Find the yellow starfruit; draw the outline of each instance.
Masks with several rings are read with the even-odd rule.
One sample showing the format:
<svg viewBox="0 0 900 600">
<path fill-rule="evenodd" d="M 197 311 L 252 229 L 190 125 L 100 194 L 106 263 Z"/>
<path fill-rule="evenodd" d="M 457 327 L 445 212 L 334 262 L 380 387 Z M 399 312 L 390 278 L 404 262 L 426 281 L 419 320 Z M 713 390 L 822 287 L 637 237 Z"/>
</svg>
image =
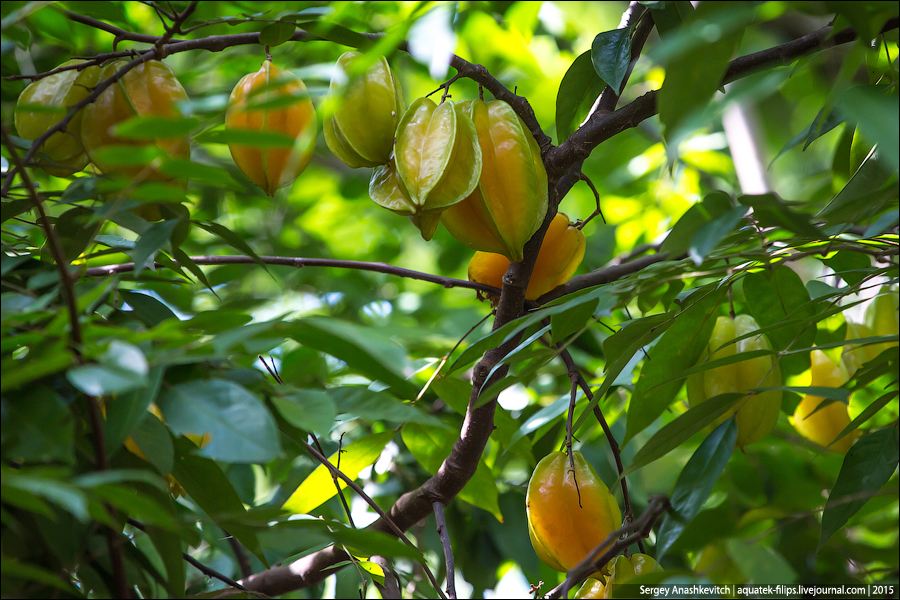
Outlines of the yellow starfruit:
<svg viewBox="0 0 900 600">
<path fill-rule="evenodd" d="M 793 425 L 802 436 L 817 444 L 837 453 L 846 453 L 861 434 L 860 430 L 855 430 L 836 440 L 837 436 L 851 423 L 847 404 L 839 401 L 832 401 L 826 405 L 820 406 L 826 400 L 822 397 L 806 394 L 798 405 L 793 416 Z M 811 355 L 811 387 L 822 387 L 839 388 L 850 379 L 845 367 L 832 361 L 826 354 L 819 350 L 812 350 Z"/>
</svg>

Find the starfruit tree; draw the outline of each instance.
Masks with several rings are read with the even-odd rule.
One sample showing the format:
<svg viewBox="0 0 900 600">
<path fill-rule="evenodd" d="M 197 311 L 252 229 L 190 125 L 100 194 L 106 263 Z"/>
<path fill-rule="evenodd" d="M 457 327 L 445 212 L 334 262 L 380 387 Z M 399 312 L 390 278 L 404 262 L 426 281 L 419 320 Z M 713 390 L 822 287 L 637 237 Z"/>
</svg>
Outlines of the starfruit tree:
<svg viewBox="0 0 900 600">
<path fill-rule="evenodd" d="M 7 2 L 2 3 L 2 593 L 4 597 L 546 597 L 630 595 L 636 583 L 742 585 L 785 585 L 791 594 L 847 591 L 896 597 L 898 574 L 898 6 L 896 2 L 332 2 Z"/>
</svg>

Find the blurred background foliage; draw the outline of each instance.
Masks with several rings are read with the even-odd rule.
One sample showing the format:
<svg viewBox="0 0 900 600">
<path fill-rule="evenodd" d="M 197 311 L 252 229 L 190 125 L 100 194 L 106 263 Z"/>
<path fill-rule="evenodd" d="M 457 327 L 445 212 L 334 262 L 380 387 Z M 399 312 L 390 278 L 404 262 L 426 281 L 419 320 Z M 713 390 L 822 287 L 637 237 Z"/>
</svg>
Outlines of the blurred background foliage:
<svg viewBox="0 0 900 600">
<path fill-rule="evenodd" d="M 471 291 L 360 270 L 248 265 L 202 267 L 208 284 L 167 269 L 76 280 L 87 365 L 77 365 L 67 346 L 68 317 L 40 227 L 17 189 L 3 202 L 3 594 L 110 595 L 113 588 L 102 536 L 94 523 L 108 521 L 107 504 L 148 525 L 147 533 L 128 525 L 128 577 L 146 597 L 198 593 L 226 586 L 182 564 L 180 550 L 236 580 L 242 573 L 228 534 L 243 544 L 253 573 L 339 541 L 366 556 L 386 547 L 380 538 L 346 539 L 313 521 L 286 517 L 280 507 L 346 522 L 344 510 L 327 476 L 314 500 L 293 493 L 317 466 L 298 442 L 315 431 L 327 456 L 343 446 L 342 468 L 361 471 L 360 484 L 384 509 L 435 471 L 458 433 L 471 389 L 465 364 L 448 369 L 463 349 L 489 332 L 491 323 L 476 325 L 491 309 Z M 858 114 L 851 114 L 803 148 L 810 126 L 854 85 L 882 84 L 889 100 L 873 121 L 896 127 L 897 29 L 873 45 L 843 44 L 739 80 L 717 95 L 668 152 L 657 116 L 603 143 L 584 163 L 583 171 L 597 189 L 606 222 L 594 218 L 584 229 L 589 245 L 578 273 L 588 273 L 647 244 L 658 244 L 690 207 L 717 189 L 734 198 L 743 193 L 720 117 L 735 104 L 749 114 L 771 189 L 810 219 L 850 181 L 849 146 Z M 189 94 L 182 115 L 198 117 L 190 157 L 196 167 L 181 201 L 194 221 L 179 247 L 166 237 L 149 250 L 161 260 L 179 250 L 189 256 L 247 254 L 374 261 L 465 280 L 470 252 L 441 228 L 429 244 L 408 221 L 368 200 L 368 169 L 348 169 L 317 139 L 313 161 L 294 184 L 268 197 L 237 170 L 225 144 L 203 141 L 223 123 L 228 95 L 236 82 L 266 59 L 261 45 L 172 54 L 165 59 Z M 819 585 L 898 581 L 898 490 L 896 476 L 819 549 L 821 509 L 844 459 L 802 440 L 787 422 L 801 396 L 787 392 L 776 432 L 734 455 L 699 514 L 667 553 L 662 567 L 692 580 Z M 530 103 L 545 133 L 557 140 L 556 106 L 563 76 L 599 33 L 618 28 L 626 2 L 200 2 L 188 23 L 188 39 L 259 31 L 277 19 L 335 24 L 357 32 L 386 32 L 385 51 L 410 103 L 450 78 L 445 52 L 479 63 Z M 565 367 L 537 343 L 518 355 L 511 372 L 521 380 L 501 393 L 495 430 L 476 478 L 446 511 L 461 593 L 477 597 L 526 597 L 530 583 L 552 588 L 564 576 L 540 564 L 528 541 L 524 493 L 534 464 L 564 441 L 569 382 Z M 150 2 L 3 2 L 2 76 L 46 72 L 73 57 L 145 47 L 67 18 L 66 10 L 133 32 L 162 35 L 160 19 Z M 102 221 L 91 168 L 67 180 L 30 169 L 65 245 L 79 267 L 130 262 L 149 229 L 121 216 Z M 622 281 L 594 315 L 610 327 L 671 309 L 687 292 L 725 277 L 732 266 L 760 257 L 759 241 L 744 229 L 732 232 L 704 260 L 664 262 Z M 733 56 L 755 52 L 815 31 L 837 17 L 836 26 L 877 27 L 897 12 L 895 3 L 771 2 L 734 4 L 742 34 Z M 318 109 L 326 95 L 334 63 L 347 47 L 327 40 L 272 46 L 274 64 L 303 78 Z M 680 472 L 707 433 L 699 431 L 673 451 L 628 475 L 629 491 L 637 515 L 652 494 L 671 493 Z M 897 245 L 897 165 L 890 158 L 878 183 L 871 213 L 836 217 L 831 226 L 885 224 L 880 231 Z M 111 477 L 90 479 L 93 456 L 83 393 L 105 397 Z M 618 106 L 662 86 L 668 64 L 654 31 Z M 599 404 L 619 441 L 643 355 L 636 353 Z M 594 324 L 571 341 L 570 350 L 594 388 L 604 382 L 606 327 Z M 893 396 L 864 428 L 897 427 L 896 377 L 886 374 L 853 392 L 851 418 L 892 388 Z M 621 501 L 615 466 L 601 428 L 590 419 L 576 434 L 582 451 Z M 319 585 L 292 593 L 292 597 L 353 597 L 378 574 L 348 567 Z M 869 279 L 853 317 L 858 321 L 879 284 L 897 281 L 896 255 L 886 268 L 859 254 L 852 267 Z M 683 389 L 668 410 L 622 449 L 625 467 L 654 434 L 688 409 Z M 433 521 L 423 521 L 409 531 L 440 580 L 445 564 Z M 408 596 L 435 596 L 415 559 L 400 557 L 394 563 Z M 822 260 L 789 262 L 812 295 L 817 282 L 846 288 Z M 588 218 L 596 206 L 592 190 L 579 182 L 559 206 L 572 220 Z M 822 320 L 819 308 L 815 343 L 842 341 L 847 323 L 842 312 Z M 12 110 L 27 81 L 3 79 L 3 127 L 13 135 Z M 351 493 L 348 498 L 357 527 L 373 522 L 375 513 Z M 463 78 L 450 88 L 454 101 L 478 97 L 477 85 Z M 188 493 L 177 500 L 166 494 L 162 476 L 172 473 Z M 475 327 L 427 391 L 417 397 L 442 360 Z M 731 298 L 736 314 L 750 311 L 738 277 Z M 183 434 L 212 432 L 212 441 L 200 451 Z M 784 228 L 771 234 L 788 246 L 801 246 L 800 237 Z M 149 462 L 121 449 L 128 435 L 136 440 Z M 803 366 L 785 385 L 808 386 L 809 372 Z M 286 384 L 275 384 L 258 357 L 275 367 Z M 150 401 L 159 405 L 167 425 L 147 414 Z M 410 53 L 395 50 L 400 39 L 409 39 Z M 702 553 L 714 568 L 695 569 Z"/>
</svg>

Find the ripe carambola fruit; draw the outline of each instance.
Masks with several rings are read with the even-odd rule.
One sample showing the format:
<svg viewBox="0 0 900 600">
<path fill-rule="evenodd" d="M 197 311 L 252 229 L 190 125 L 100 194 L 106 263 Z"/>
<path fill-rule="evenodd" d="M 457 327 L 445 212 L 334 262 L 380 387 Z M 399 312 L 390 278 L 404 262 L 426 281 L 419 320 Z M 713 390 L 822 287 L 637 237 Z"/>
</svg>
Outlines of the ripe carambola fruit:
<svg viewBox="0 0 900 600">
<path fill-rule="evenodd" d="M 782 383 L 780 369 L 776 362 L 773 369 L 774 355 L 766 355 L 718 367 L 689 376 L 687 382 L 688 397 L 692 406 L 718 395 L 728 393 L 745 393 L 753 387 L 780 387 Z M 768 435 L 776 425 L 781 406 L 782 394 L 781 390 L 761 392 L 743 397 L 735 406 L 714 422 L 713 428 L 736 414 L 738 431 L 736 444 L 740 449 Z M 772 350 L 772 346 L 764 335 L 753 336 L 730 344 L 733 339 L 760 329 L 755 320 L 750 315 L 739 315 L 733 319 L 726 317 L 718 317 L 707 347 L 703 352 L 700 362 L 716 360 L 755 350 Z"/>
<path fill-rule="evenodd" d="M 341 160 L 351 168 L 374 167 L 388 163 L 392 152 L 396 129 L 406 108 L 400 84 L 385 58 L 381 57 L 361 75 L 353 79 L 344 87 L 332 77 L 330 88 L 331 96 L 338 102 L 333 115 L 324 122 L 324 135 L 327 146 Z M 350 71 L 349 67 L 361 54 L 353 50 L 342 55 L 335 65 L 345 73 Z"/>
<path fill-rule="evenodd" d="M 574 467 L 574 478 L 568 457 L 562 452 L 553 452 L 540 461 L 536 467 L 527 488 L 526 505 L 529 534 L 536 553 L 543 562 L 556 570 L 567 571 L 578 564 L 613 531 L 621 526 L 621 514 L 615 499 L 606 486 L 580 452 L 573 452 Z"/>
<path fill-rule="evenodd" d="M 613 597 L 614 586 L 628 581 L 639 575 L 663 570 L 659 564 L 651 557 L 645 554 L 634 554 L 629 557 L 620 555 L 605 568 L 602 572 L 589 577 L 575 595 L 575 599 L 604 599 Z"/>
<path fill-rule="evenodd" d="M 439 223 L 441 212 L 466 198 L 477 187 L 482 167 L 482 157 L 474 125 L 468 116 L 455 110 L 453 102 L 447 101 L 438 106 L 428 98 L 420 98 L 413 103 L 403 115 L 397 129 L 393 164 L 377 168 L 370 183 L 370 197 L 378 204 L 403 215 L 409 216 L 419 229 L 425 240 L 430 240 Z M 384 181 L 393 179 L 403 184 L 402 192 L 395 187 L 383 185 Z M 386 173 L 392 168 L 396 169 L 396 176 Z"/>
<path fill-rule="evenodd" d="M 279 70 L 270 60 L 265 60 L 259 71 L 244 76 L 235 87 L 230 95 L 225 122 L 227 128 L 235 130 L 282 133 L 294 141 L 292 147 L 265 148 L 233 143 L 229 147 L 235 163 L 248 179 L 271 196 L 280 188 L 290 185 L 309 164 L 315 144 L 317 120 L 315 111 L 304 83 L 287 72 Z M 289 98 L 287 105 L 280 102 L 282 98 Z M 276 104 L 270 107 L 264 106 L 269 103 Z"/>
<path fill-rule="evenodd" d="M 172 70 L 162 62 L 152 60 L 141 64 L 127 72 L 123 77 L 104 90 L 95 102 L 85 107 L 81 124 L 81 136 L 85 150 L 93 163 L 104 173 L 117 173 L 131 178 L 163 180 L 172 179 L 158 172 L 154 165 L 138 164 L 119 164 L 109 152 L 99 153 L 101 149 L 111 149 L 116 146 L 150 146 L 155 144 L 165 156 L 189 158 L 190 147 L 187 135 L 172 138 L 142 139 L 126 139 L 116 134 L 116 126 L 136 116 L 146 117 L 151 116 L 176 117 L 181 115 L 175 104 L 187 100 L 188 96 Z M 99 82 L 111 77 L 128 62 L 120 60 L 107 65 L 99 75 Z"/>
<path fill-rule="evenodd" d="M 543 240 L 525 295 L 526 299 L 535 300 L 545 293 L 566 282 L 578 268 L 584 256 L 586 241 L 583 232 L 572 224 L 564 213 L 556 213 Z M 504 255 L 477 251 L 468 265 L 468 280 L 493 286 L 498 288 L 502 287 L 502 279 L 511 261 Z"/>
<path fill-rule="evenodd" d="M 835 441 L 836 436 L 851 423 L 847 405 L 839 401 L 833 401 L 824 406 L 820 407 L 825 398 L 806 394 L 798 405 L 793 416 L 793 423 L 798 432 L 807 439 L 836 453 L 846 453 L 861 434 L 860 430 L 855 430 Z M 811 355 L 811 382 L 809 386 L 839 388 L 849 380 L 849 374 L 843 365 L 834 362 L 820 350 L 812 350 Z"/>
<path fill-rule="evenodd" d="M 482 169 L 478 187 L 465 199 L 442 213 L 441 220 L 456 239 L 476 250 L 504 255 L 512 262 L 522 261 L 524 245 L 539 228 L 546 214 L 548 201 L 547 177 L 537 142 L 521 119 L 507 103 L 500 100 L 488 102 L 476 100 L 457 103 L 457 110 L 469 114 L 475 126 L 482 155 Z"/>
<path fill-rule="evenodd" d="M 89 66 L 82 70 L 66 70 L 35 81 L 25 88 L 18 98 L 14 116 L 15 126 L 20 137 L 32 141 L 42 135 L 66 116 L 68 108 L 83 100 L 97 83 L 101 70 L 98 66 Z M 74 115 L 63 131 L 54 133 L 44 142 L 39 151 L 51 159 L 52 163 L 41 162 L 40 153 L 35 159 L 46 172 L 58 177 L 65 177 L 83 169 L 89 161 L 81 141 L 81 121 L 84 113 L 83 109 Z M 85 61 L 73 60 L 65 63 L 60 67 L 72 66 Z"/>
</svg>

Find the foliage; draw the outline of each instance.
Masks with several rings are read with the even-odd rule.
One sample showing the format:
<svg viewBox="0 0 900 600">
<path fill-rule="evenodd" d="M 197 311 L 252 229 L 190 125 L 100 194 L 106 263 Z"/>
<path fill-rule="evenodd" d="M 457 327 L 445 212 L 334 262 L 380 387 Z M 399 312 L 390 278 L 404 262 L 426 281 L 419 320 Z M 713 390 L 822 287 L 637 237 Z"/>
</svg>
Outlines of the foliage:
<svg viewBox="0 0 900 600">
<path fill-rule="evenodd" d="M 460 595 L 527 595 L 532 584 L 548 592 L 566 577 L 540 563 L 528 540 L 525 489 L 538 460 L 573 441 L 629 514 L 638 518 L 663 493 L 673 508 L 656 523 L 643 548 L 665 569 L 651 578 L 735 583 L 898 584 L 898 340 L 897 329 L 846 342 L 875 294 L 896 295 L 898 242 L 897 2 L 799 3 L 635 2 L 627 26 L 618 26 L 628 3 L 540 2 L 232 2 L 3 2 L 2 9 L 3 130 L 2 265 L 2 596 L 121 596 L 132 587 L 144 598 L 196 595 L 239 584 L 269 595 L 373 597 L 398 583 L 404 597 L 435 597 L 447 574 L 442 534 L 450 538 Z M 323 126 L 335 111 L 328 96 L 335 62 L 349 47 L 360 50 L 360 70 L 386 56 L 408 104 L 438 89 L 456 102 L 494 96 L 510 103 L 538 142 L 550 182 L 550 212 L 520 262 L 509 266 L 493 322 L 465 275 L 472 252 L 440 226 L 429 243 L 408 220 L 369 199 L 370 169 L 349 169 L 330 152 L 319 130 L 312 159 L 297 181 L 269 197 L 236 168 L 227 144 L 284 148 L 282 133 L 233 131 L 224 126 L 229 93 L 266 58 L 303 80 Z M 151 165 L 187 188 L 151 181 L 123 186 L 92 167 L 55 178 L 35 165 L 52 160 L 14 130 L 15 101 L 31 80 L 74 58 L 134 61 L 138 51 L 164 59 L 188 94 L 175 115 L 134 117 L 115 131 L 137 141 L 190 134 L 191 156 L 169 156 L 146 142 L 118 148 L 118 164 Z M 773 433 L 736 451 L 734 419 L 712 428 L 745 394 L 721 394 L 689 409 L 684 380 L 740 360 L 724 353 L 698 365 L 718 316 L 751 315 L 772 345 L 739 358 L 774 357 L 783 375 L 781 410 Z M 557 209 L 583 224 L 587 250 L 574 279 L 533 301 L 523 299 L 541 240 Z M 850 426 L 863 432 L 847 455 L 826 451 L 798 435 L 788 420 L 805 394 L 849 403 Z M 810 353 L 815 346 L 837 362 L 844 348 L 876 346 L 842 388 L 810 387 Z M 433 501 L 446 506 L 441 535 L 434 528 Z M 387 524 L 359 492 L 394 518 Z M 709 567 L 713 552 L 730 568 Z"/>
</svg>

